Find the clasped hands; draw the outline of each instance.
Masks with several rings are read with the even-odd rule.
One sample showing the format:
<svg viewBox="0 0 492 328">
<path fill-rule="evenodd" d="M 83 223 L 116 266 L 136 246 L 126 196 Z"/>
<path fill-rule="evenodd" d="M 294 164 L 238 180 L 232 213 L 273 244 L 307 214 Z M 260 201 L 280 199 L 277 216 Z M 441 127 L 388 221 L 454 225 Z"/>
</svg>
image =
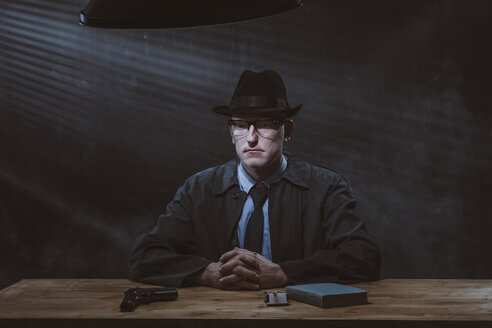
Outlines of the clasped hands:
<svg viewBox="0 0 492 328">
<path fill-rule="evenodd" d="M 258 290 L 262 288 L 272 288 L 284 286 L 288 283 L 287 277 L 279 265 L 270 261 L 261 255 L 243 248 L 236 248 L 223 254 L 217 262 L 210 263 L 204 270 L 192 276 L 191 280 L 196 283 L 222 289 L 233 290 Z"/>
</svg>

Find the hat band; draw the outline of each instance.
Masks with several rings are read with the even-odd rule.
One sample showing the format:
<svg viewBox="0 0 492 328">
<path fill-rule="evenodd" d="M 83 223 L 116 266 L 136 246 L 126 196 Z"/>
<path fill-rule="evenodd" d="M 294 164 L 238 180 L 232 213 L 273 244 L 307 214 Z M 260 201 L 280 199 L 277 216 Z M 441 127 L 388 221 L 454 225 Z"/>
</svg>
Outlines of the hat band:
<svg viewBox="0 0 492 328">
<path fill-rule="evenodd" d="M 264 96 L 243 96 L 237 97 L 232 99 L 230 108 L 232 109 L 236 108 L 249 107 L 256 107 L 277 108 L 283 108 L 288 109 L 288 105 L 286 100 L 279 98 L 275 98 Z"/>
</svg>

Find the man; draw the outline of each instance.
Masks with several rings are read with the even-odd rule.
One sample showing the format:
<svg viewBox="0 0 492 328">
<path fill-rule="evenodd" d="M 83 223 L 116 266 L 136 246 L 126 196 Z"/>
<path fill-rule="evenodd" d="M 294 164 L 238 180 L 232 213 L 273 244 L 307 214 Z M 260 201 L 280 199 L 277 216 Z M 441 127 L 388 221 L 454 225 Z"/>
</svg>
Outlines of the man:
<svg viewBox="0 0 492 328">
<path fill-rule="evenodd" d="M 283 153 L 283 143 L 289 141 L 296 124 L 289 118 L 297 113 L 301 106 L 289 107 L 284 84 L 278 73 L 271 71 L 254 72 L 246 69 L 241 76 L 229 106 L 216 106 L 214 112 L 231 117 L 228 122 L 231 136 L 238 159 L 193 175 L 180 188 L 153 230 L 149 233 L 138 238 L 129 260 L 130 277 L 143 282 L 178 287 L 193 284 L 199 284 L 225 289 L 246 289 L 253 290 L 310 282 L 349 282 L 379 279 L 380 256 L 378 248 L 368 235 L 361 220 L 354 212 L 356 202 L 345 179 L 333 171 L 312 165 L 292 155 Z"/>
</svg>

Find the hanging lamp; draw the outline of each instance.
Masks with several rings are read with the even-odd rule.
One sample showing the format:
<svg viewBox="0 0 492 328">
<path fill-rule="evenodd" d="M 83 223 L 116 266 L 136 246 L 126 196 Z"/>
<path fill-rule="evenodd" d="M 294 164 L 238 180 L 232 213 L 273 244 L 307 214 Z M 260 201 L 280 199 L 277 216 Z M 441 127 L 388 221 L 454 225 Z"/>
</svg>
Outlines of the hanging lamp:
<svg viewBox="0 0 492 328">
<path fill-rule="evenodd" d="M 87 26 L 105 28 L 114 28 L 131 29 L 178 28 L 204 26 L 230 23 L 264 17 L 280 13 L 297 8 L 303 5 L 303 0 L 208 0 L 115 0 L 90 0 L 87 5 L 80 13 L 80 24 Z"/>
</svg>

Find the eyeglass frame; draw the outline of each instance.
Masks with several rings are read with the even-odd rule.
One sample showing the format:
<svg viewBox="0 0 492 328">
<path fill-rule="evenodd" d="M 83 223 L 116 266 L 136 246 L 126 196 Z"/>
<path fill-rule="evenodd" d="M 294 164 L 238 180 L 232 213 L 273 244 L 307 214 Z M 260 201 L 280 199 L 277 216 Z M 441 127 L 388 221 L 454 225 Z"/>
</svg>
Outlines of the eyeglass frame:
<svg viewBox="0 0 492 328">
<path fill-rule="evenodd" d="M 228 124 L 232 129 L 234 122 L 243 122 L 248 124 L 248 127 L 243 135 L 237 135 L 238 137 L 242 137 L 246 136 L 252 124 L 254 127 L 256 132 L 261 136 L 265 138 L 258 130 L 256 126 L 257 123 L 263 121 L 272 121 L 275 127 L 274 129 L 275 131 L 287 121 L 288 120 L 282 119 L 262 119 L 253 121 L 239 120 L 228 120 Z M 276 123 L 275 125 L 274 121 L 278 121 L 277 125 Z"/>
</svg>

